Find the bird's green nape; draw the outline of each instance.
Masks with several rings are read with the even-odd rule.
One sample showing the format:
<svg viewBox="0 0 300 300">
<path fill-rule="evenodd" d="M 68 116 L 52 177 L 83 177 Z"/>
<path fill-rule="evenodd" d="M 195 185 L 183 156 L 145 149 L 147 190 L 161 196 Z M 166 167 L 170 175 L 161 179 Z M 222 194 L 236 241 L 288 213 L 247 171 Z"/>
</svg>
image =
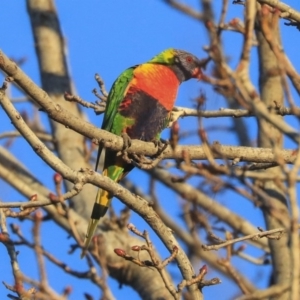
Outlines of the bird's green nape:
<svg viewBox="0 0 300 300">
<path fill-rule="evenodd" d="M 172 48 L 170 48 L 160 53 L 151 59 L 149 62 L 150 63 L 165 64 L 170 65 L 174 64 L 174 57 L 175 59 L 176 50 Z"/>
</svg>

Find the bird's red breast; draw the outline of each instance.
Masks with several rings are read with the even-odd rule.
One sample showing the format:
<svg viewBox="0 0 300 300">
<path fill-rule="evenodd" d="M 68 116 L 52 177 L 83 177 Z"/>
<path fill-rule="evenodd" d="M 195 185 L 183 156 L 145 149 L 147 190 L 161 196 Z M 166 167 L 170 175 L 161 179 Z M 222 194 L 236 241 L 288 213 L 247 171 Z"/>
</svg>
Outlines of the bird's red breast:
<svg viewBox="0 0 300 300">
<path fill-rule="evenodd" d="M 175 74 L 170 68 L 164 65 L 146 63 L 139 66 L 135 69 L 133 73 L 134 77 L 126 89 L 128 90 L 131 88 L 142 91 L 153 97 L 155 99 L 163 106 L 169 111 L 173 108 L 174 104 L 177 94 L 178 88 L 180 83 Z"/>
</svg>

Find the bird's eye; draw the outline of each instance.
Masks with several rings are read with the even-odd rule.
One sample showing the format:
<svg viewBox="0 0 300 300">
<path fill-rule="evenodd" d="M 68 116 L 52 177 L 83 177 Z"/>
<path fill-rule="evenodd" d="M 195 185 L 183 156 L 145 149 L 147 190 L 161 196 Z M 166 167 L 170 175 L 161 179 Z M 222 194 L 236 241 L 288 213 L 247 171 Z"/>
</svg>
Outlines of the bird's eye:
<svg viewBox="0 0 300 300">
<path fill-rule="evenodd" d="M 187 56 L 186 59 L 187 62 L 190 63 L 193 61 L 193 60 L 191 56 Z"/>
</svg>

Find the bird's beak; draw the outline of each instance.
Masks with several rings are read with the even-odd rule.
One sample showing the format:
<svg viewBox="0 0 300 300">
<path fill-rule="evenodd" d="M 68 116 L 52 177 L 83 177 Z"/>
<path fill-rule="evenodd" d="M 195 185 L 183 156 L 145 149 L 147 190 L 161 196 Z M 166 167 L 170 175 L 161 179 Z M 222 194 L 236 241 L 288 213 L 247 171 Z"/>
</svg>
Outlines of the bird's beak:
<svg viewBox="0 0 300 300">
<path fill-rule="evenodd" d="M 193 71 L 192 73 L 192 77 L 194 78 L 198 78 L 196 79 L 201 80 L 203 75 L 202 71 L 200 67 L 196 67 Z"/>
</svg>

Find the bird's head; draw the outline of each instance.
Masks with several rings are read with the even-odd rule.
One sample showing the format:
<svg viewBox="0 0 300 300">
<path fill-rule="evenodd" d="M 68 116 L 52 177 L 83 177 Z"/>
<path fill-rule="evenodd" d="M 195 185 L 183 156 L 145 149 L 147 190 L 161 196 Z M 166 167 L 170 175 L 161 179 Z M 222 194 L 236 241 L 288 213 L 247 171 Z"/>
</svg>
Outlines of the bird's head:
<svg viewBox="0 0 300 300">
<path fill-rule="evenodd" d="M 164 51 L 159 54 L 153 58 L 150 62 L 153 63 L 158 63 L 167 65 L 173 70 L 180 82 L 188 80 L 192 78 L 202 79 L 201 62 L 197 57 L 190 53 L 185 51 L 171 48 Z"/>
</svg>

